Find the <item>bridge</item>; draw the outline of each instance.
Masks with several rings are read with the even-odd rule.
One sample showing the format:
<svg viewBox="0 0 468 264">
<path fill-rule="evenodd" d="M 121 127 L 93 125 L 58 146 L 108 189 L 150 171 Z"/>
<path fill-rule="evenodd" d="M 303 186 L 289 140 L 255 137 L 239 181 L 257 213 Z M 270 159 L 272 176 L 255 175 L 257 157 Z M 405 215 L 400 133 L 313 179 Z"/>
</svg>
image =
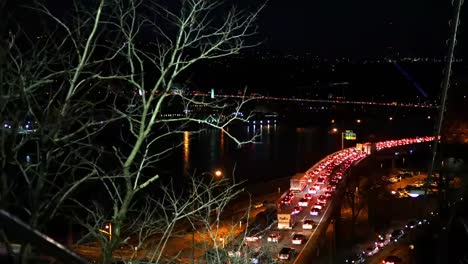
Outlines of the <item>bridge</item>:
<svg viewBox="0 0 468 264">
<path fill-rule="evenodd" d="M 304 180 L 302 186 L 295 192 L 288 191 L 282 194 L 277 202 L 278 221 L 267 230 L 265 236 L 253 234 L 248 234 L 250 239 L 246 238 L 244 231 L 245 226 L 237 226 L 231 240 L 223 240 L 223 248 L 229 252 L 234 252 L 231 257 L 239 257 L 244 255 L 238 245 L 248 244 L 247 248 L 270 248 L 272 254 L 278 253 L 281 248 L 291 248 L 295 250 L 295 255 L 281 257 L 285 263 L 295 264 L 310 263 L 310 259 L 316 256 L 326 234 L 335 212 L 339 208 L 348 177 L 348 169 L 356 165 L 374 152 L 396 147 L 433 141 L 435 137 L 426 137 L 408 138 L 397 140 L 391 140 L 374 143 L 359 144 L 355 147 L 343 149 L 327 156 L 300 175 L 296 175 L 294 179 Z M 196 249 L 195 254 L 193 245 L 186 248 L 182 245 L 190 245 L 186 240 L 195 238 L 194 233 L 177 238 L 177 241 L 169 242 L 170 248 L 183 253 L 179 259 L 180 263 L 192 263 L 193 257 L 203 259 L 205 255 L 205 249 Z M 73 249 L 82 255 L 98 259 L 100 252 L 98 247 L 86 247 L 80 246 Z M 127 256 L 132 256 L 132 252 L 119 250 L 118 255 L 122 257 Z M 151 255 L 150 251 L 140 250 L 138 257 Z M 271 236 L 277 235 L 278 240 L 271 243 Z M 291 240 L 295 235 L 301 235 L 303 239 Z M 307 199 L 307 204 L 299 205 L 303 198 Z M 299 212 L 294 212 L 296 207 L 302 207 Z M 197 239 L 203 238 L 197 234 Z M 290 202 L 284 204 L 285 199 Z M 320 209 L 314 205 L 321 205 Z M 253 252 L 243 252 L 248 254 Z M 283 216 L 291 216 L 283 218 Z"/>
<path fill-rule="evenodd" d="M 280 238 L 277 242 L 277 249 L 287 248 L 291 249 L 291 254 L 279 254 L 278 257 L 287 263 L 310 263 L 310 259 L 316 255 L 332 218 L 333 213 L 340 205 L 340 198 L 343 194 L 347 179 L 347 173 L 349 168 L 359 163 L 373 152 L 395 147 L 433 141 L 434 137 L 427 137 L 407 138 L 399 140 L 392 140 L 379 142 L 372 144 L 358 144 L 358 147 L 348 148 L 328 155 L 301 175 L 295 175 L 291 180 L 291 187 L 290 191 L 283 193 L 278 201 L 278 226 L 271 229 L 268 236 Z M 259 239 L 254 242 L 247 242 L 260 249 L 265 239 Z"/>
<path fill-rule="evenodd" d="M 299 98 L 283 97 L 279 97 L 256 95 L 232 95 L 220 94 L 211 96 L 210 94 L 204 93 L 194 93 L 195 96 L 223 99 L 227 99 L 228 98 L 232 99 L 245 100 L 270 101 L 287 102 L 310 103 L 331 104 L 353 105 L 372 106 L 391 106 L 396 107 L 419 108 L 436 108 L 437 106 L 433 104 L 425 102 L 419 103 L 386 102 L 352 101 L 347 100 L 315 99 Z"/>
</svg>

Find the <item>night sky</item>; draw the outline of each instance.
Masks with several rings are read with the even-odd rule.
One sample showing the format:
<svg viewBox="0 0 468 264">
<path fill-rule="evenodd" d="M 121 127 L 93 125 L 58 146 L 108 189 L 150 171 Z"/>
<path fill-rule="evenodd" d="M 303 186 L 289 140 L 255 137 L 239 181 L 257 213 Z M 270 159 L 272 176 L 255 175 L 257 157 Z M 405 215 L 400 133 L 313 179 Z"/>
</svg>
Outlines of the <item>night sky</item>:
<svg viewBox="0 0 468 264">
<path fill-rule="evenodd" d="M 399 54 L 403 56 L 420 56 L 425 57 L 444 56 L 446 52 L 445 41 L 448 37 L 449 26 L 448 22 L 451 16 L 451 0 L 395 0 L 389 1 L 369 0 L 269 0 L 259 19 L 259 34 L 256 38 L 264 43 L 258 49 L 269 51 L 274 51 L 301 54 L 307 52 L 313 55 L 333 57 L 345 56 L 350 57 L 386 56 Z M 457 53 L 459 57 L 468 58 L 468 49 L 462 47 L 468 45 L 468 33 L 465 25 L 468 20 L 468 4 L 465 3 L 462 10 Z M 228 5 L 233 4 L 243 8 L 252 9 L 259 6 L 265 0 L 220 0 Z M 57 10 L 66 10 L 71 1 L 53 0 L 47 0 L 48 5 Z M 167 0 L 157 0 L 158 3 L 163 3 L 172 6 L 179 1 Z M 93 0 L 79 0 L 91 6 L 95 4 Z M 10 0 L 11 4 L 26 2 L 30 0 Z"/>
<path fill-rule="evenodd" d="M 272 50 L 298 52 L 309 52 L 313 54 L 331 56 L 378 56 L 398 52 L 403 55 L 416 56 L 439 56 L 445 54 L 444 42 L 448 35 L 448 21 L 451 14 L 449 1 L 421 0 L 397 0 L 387 1 L 365 0 L 338 0 L 332 1 L 328 0 L 290 1 L 270 0 L 260 20 L 261 37 L 265 40 L 264 48 Z M 460 36 L 465 35 L 463 26 L 461 26 Z M 462 9 L 467 13 L 467 9 L 465 4 Z"/>
</svg>

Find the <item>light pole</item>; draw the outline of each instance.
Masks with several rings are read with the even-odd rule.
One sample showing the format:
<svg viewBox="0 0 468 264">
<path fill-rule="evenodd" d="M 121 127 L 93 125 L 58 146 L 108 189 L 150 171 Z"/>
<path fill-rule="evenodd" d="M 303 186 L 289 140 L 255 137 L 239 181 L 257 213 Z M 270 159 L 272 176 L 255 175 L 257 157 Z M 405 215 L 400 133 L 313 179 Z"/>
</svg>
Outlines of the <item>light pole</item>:
<svg viewBox="0 0 468 264">
<path fill-rule="evenodd" d="M 99 232 L 106 234 L 110 237 L 109 238 L 110 242 L 112 239 L 112 224 L 110 221 L 110 223 L 105 225 L 104 229 L 99 229 Z"/>
<path fill-rule="evenodd" d="M 345 149 L 344 148 L 344 140 L 345 132 L 341 132 L 341 150 Z M 333 128 L 332 131 L 334 133 L 338 133 L 338 129 L 337 128 Z"/>
<path fill-rule="evenodd" d="M 223 172 L 220 170 L 218 169 L 213 172 L 205 172 L 201 173 L 202 177 L 204 175 L 208 175 L 212 177 L 213 178 L 219 178 L 223 176 Z"/>
<path fill-rule="evenodd" d="M 345 132 L 341 132 L 341 150 L 345 149 L 344 148 L 344 137 L 345 139 L 344 135 L 345 137 Z"/>
</svg>

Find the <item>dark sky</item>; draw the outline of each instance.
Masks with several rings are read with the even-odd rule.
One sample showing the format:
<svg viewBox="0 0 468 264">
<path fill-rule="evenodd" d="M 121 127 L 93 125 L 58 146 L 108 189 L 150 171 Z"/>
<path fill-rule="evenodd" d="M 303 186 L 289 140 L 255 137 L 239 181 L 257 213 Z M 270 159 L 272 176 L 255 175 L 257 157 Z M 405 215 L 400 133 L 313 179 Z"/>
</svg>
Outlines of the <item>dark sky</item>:
<svg viewBox="0 0 468 264">
<path fill-rule="evenodd" d="M 451 14 L 450 9 L 450 0 L 328 0 L 282 0 L 270 0 L 260 19 L 260 27 L 261 35 L 265 40 L 265 48 L 279 51 L 308 52 L 319 55 L 339 56 L 344 55 L 348 56 L 357 55 L 368 56 L 386 54 L 390 53 L 388 46 L 405 55 L 427 56 L 436 55 L 443 55 L 445 51 L 444 42 L 448 35 L 448 21 Z M 464 10 L 468 11 L 465 3 Z M 463 35 L 463 26 L 460 34 Z"/>
<path fill-rule="evenodd" d="M 342 56 L 359 57 L 393 55 L 397 52 L 405 56 L 444 56 L 446 52 L 445 40 L 448 36 L 448 22 L 451 16 L 450 0 L 269 0 L 265 9 L 261 14 L 259 20 L 259 39 L 265 43 L 258 49 L 300 54 L 306 52 L 316 55 L 334 57 Z M 459 43 L 457 50 L 458 55 L 468 59 L 468 48 L 463 49 L 463 45 L 468 47 L 468 33 L 464 22 L 468 22 L 468 4 L 465 3 L 462 10 Z M 228 4 L 237 4 L 242 8 L 259 6 L 264 0 L 221 0 Z M 70 0 L 48 0 L 49 4 L 59 9 L 63 9 L 64 2 L 69 4 Z M 173 5 L 174 0 L 157 0 L 161 2 Z M 84 3 L 95 1 L 89 0 L 80 0 Z M 17 0 L 10 0 L 13 4 Z"/>
</svg>

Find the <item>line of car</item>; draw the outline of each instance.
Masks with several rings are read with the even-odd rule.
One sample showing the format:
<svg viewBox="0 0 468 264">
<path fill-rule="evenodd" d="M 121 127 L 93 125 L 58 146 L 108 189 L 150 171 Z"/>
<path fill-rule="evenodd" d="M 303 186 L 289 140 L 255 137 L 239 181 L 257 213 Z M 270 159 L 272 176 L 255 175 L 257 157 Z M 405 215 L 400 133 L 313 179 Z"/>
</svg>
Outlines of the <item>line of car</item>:
<svg viewBox="0 0 468 264">
<path fill-rule="evenodd" d="M 308 208 L 310 217 L 305 216 L 302 221 L 302 230 L 314 230 L 320 223 L 320 221 L 316 221 L 311 217 L 317 217 L 323 212 L 334 193 L 337 187 L 341 181 L 346 170 L 356 161 L 365 157 L 367 154 L 354 148 L 350 148 L 340 152 L 327 158 L 322 164 L 318 164 L 315 170 L 307 172 L 309 179 L 309 183 L 303 191 L 297 194 L 290 192 L 279 202 L 279 206 L 287 210 L 291 206 L 290 214 L 296 216 L 300 214 Z M 293 247 L 284 246 L 279 252 L 277 257 L 281 260 L 290 260 L 296 255 L 297 251 Z M 307 237 L 299 232 L 293 232 L 291 244 L 296 245 L 302 245 L 307 241 Z M 292 204 L 296 195 L 301 197 L 296 205 Z M 278 241 L 272 238 L 268 241 Z"/>
<path fill-rule="evenodd" d="M 292 246 L 302 245 L 309 239 L 313 232 L 308 236 L 304 233 L 316 229 L 320 224 L 322 219 L 317 219 L 323 212 L 342 179 L 347 169 L 355 162 L 366 157 L 368 153 L 361 151 L 356 148 L 348 148 L 331 155 L 315 166 L 306 173 L 307 177 L 307 183 L 302 191 L 295 193 L 291 191 L 281 198 L 278 204 L 278 211 L 289 212 L 292 219 L 301 218 L 302 214 L 308 211 L 307 215 L 302 218 L 302 228 L 296 226 L 296 221 L 292 222 L 291 230 L 286 233 L 283 237 L 291 237 L 290 242 Z M 278 260 L 292 260 L 300 250 L 288 245 L 287 242 L 281 246 L 279 245 L 285 242 L 279 230 L 274 230 L 267 235 L 266 242 L 271 243 L 276 243 L 281 248 L 277 254 Z M 376 143 L 376 150 L 403 145 L 419 143 L 433 140 L 433 137 L 418 137 L 420 138 L 385 141 Z M 262 236 L 259 234 L 257 238 L 252 238 L 246 241 L 252 243 L 262 243 Z M 251 263 L 259 263 L 258 258 L 253 258 Z M 369 248 L 369 252 L 377 251 L 375 248 Z M 380 245 L 384 245 L 386 242 L 379 240 Z M 352 263 L 360 263 L 358 262 L 349 262 Z"/>
<path fill-rule="evenodd" d="M 348 257 L 345 261 L 345 263 L 351 263 L 355 264 L 360 263 L 364 263 L 366 258 L 372 256 L 376 254 L 383 248 L 388 245 L 392 243 L 396 243 L 404 237 L 410 231 L 422 226 L 430 223 L 427 218 L 423 218 L 419 220 L 411 220 L 406 224 L 404 228 L 398 228 L 393 230 L 389 233 L 385 234 L 378 234 L 375 242 L 367 247 L 361 252 Z M 386 264 L 401 263 L 398 256 L 388 256 L 382 260 L 382 264 Z"/>
</svg>

